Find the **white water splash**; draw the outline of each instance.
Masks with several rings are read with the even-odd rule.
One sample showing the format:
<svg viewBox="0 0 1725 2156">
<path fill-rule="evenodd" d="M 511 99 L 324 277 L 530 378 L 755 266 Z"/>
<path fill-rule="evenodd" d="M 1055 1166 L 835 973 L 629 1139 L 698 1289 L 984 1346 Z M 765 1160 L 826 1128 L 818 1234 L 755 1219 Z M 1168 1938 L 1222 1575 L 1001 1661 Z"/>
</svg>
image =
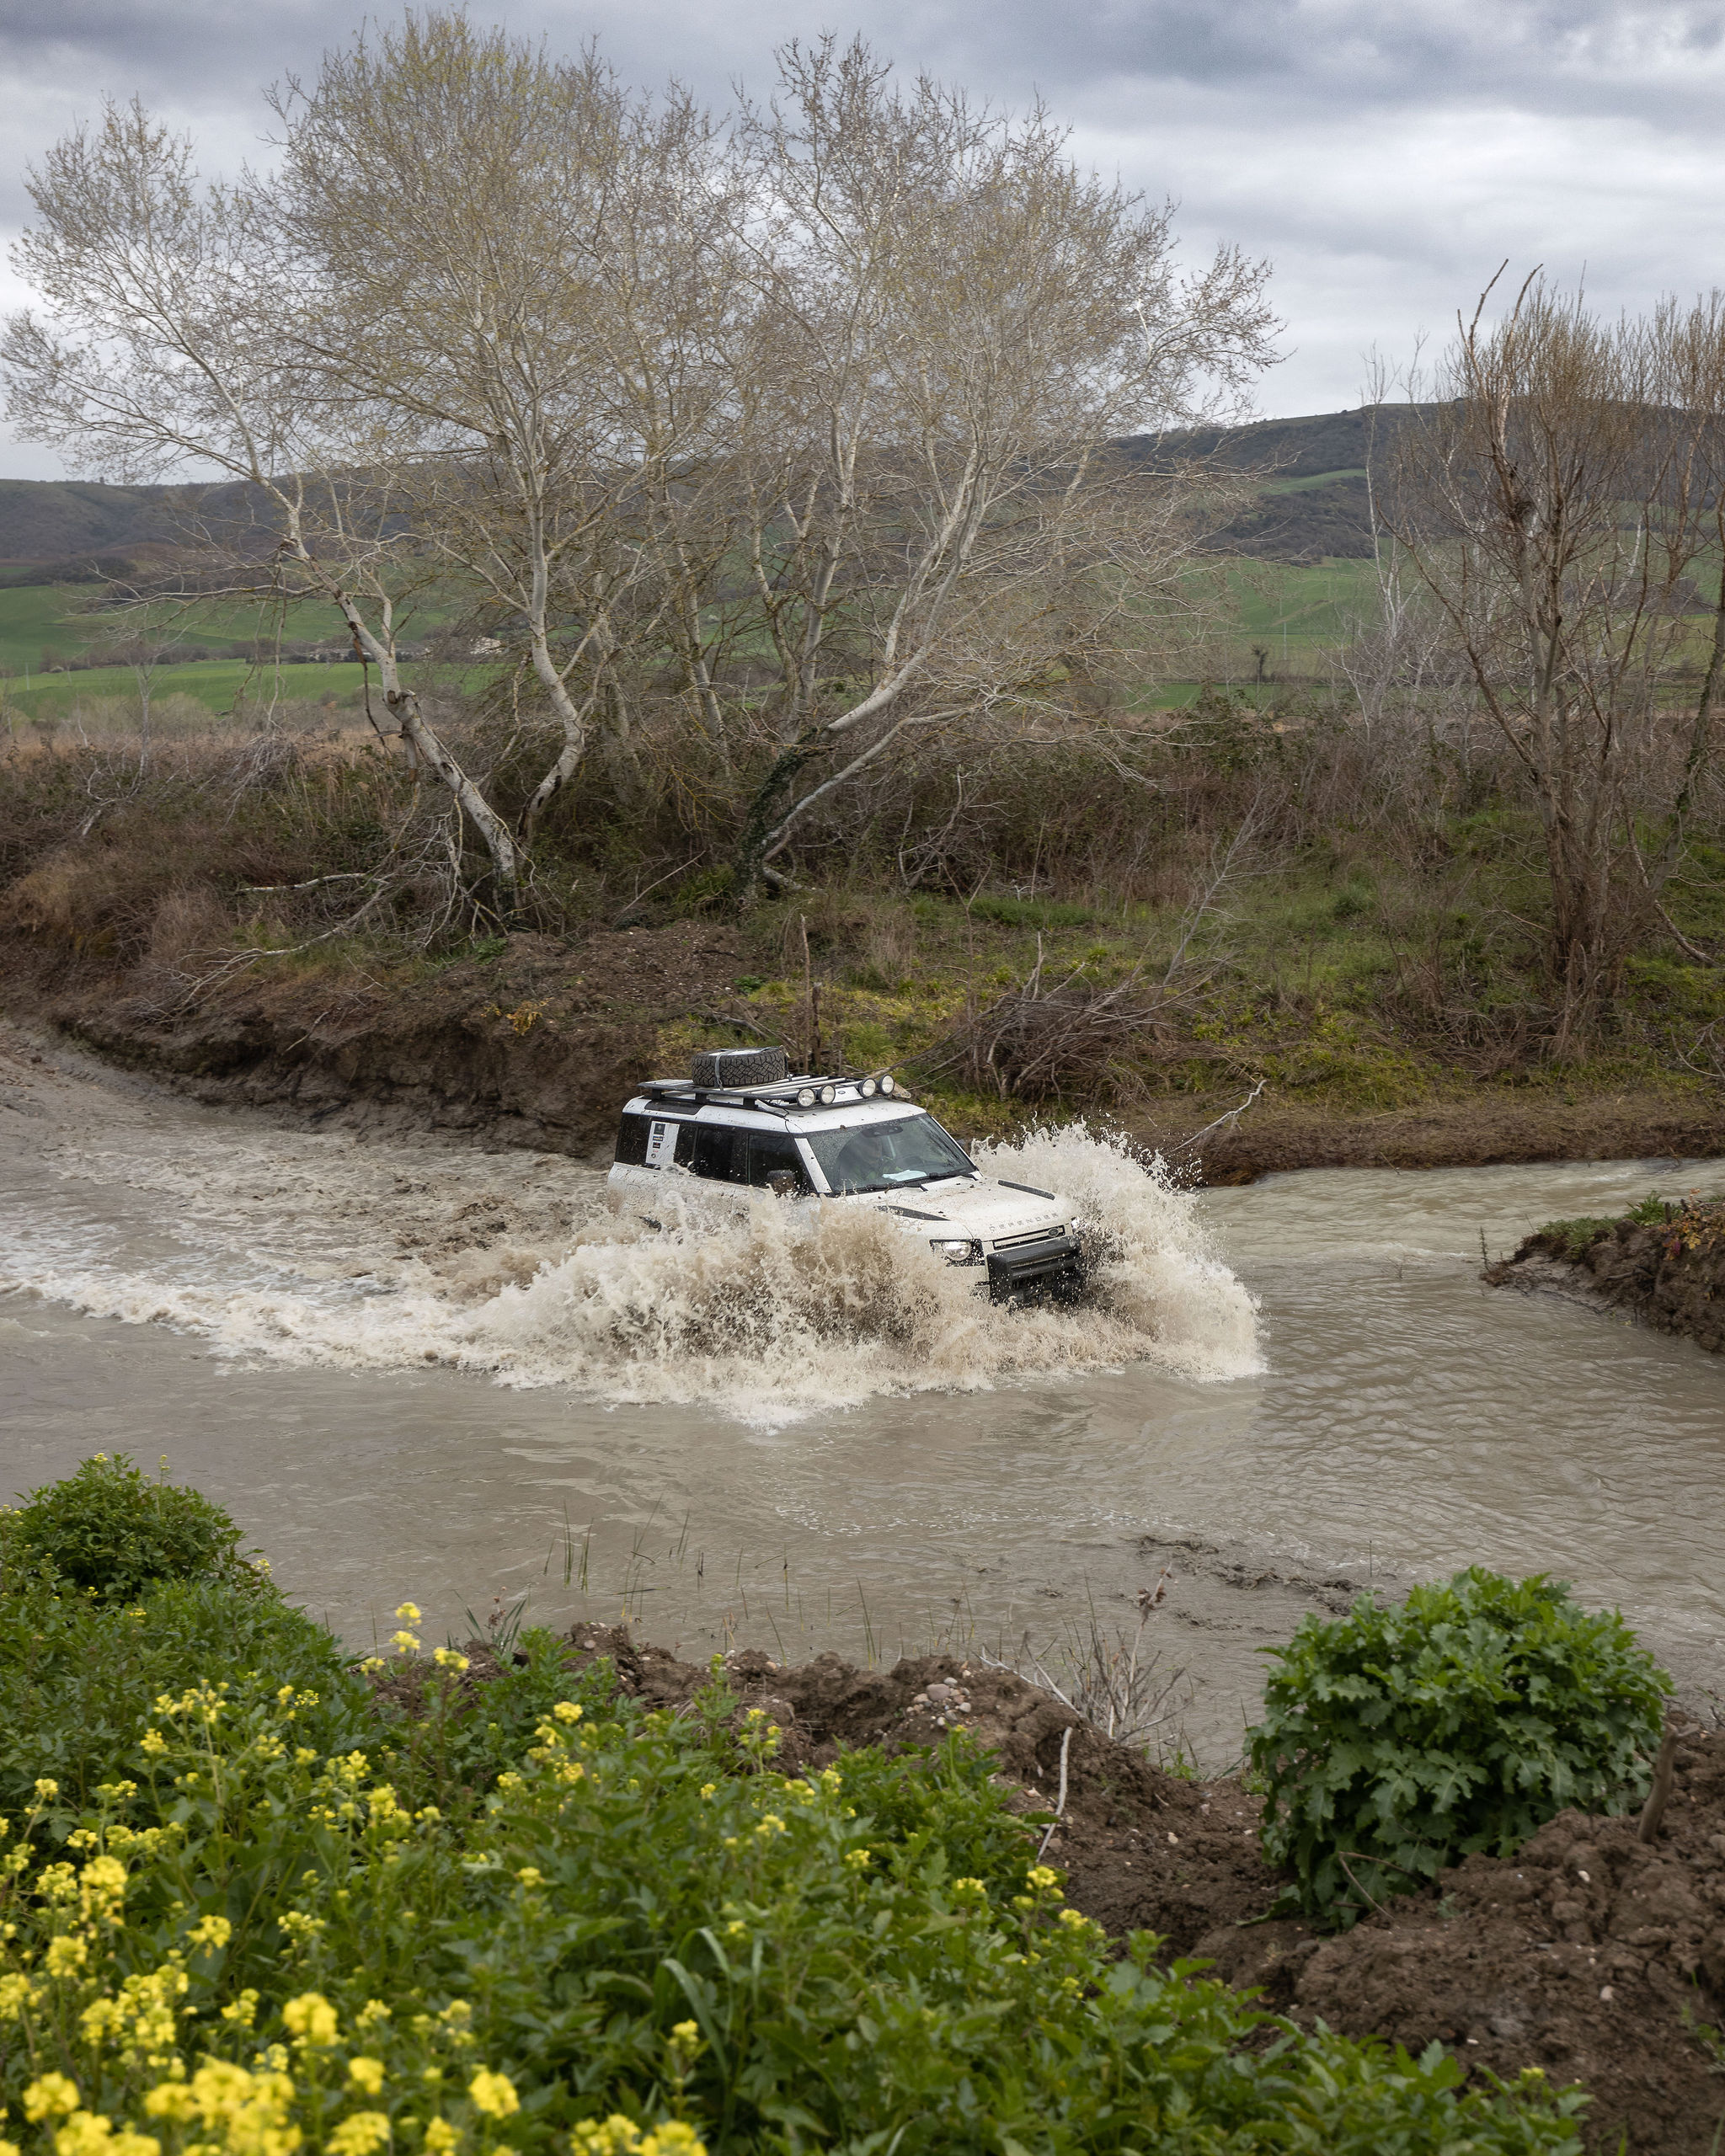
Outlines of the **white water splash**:
<svg viewBox="0 0 1725 2156">
<path fill-rule="evenodd" d="M 63 1234 L 17 1237 L 4 1269 L 12 1283 L 99 1315 L 196 1330 L 225 1357 L 379 1371 L 441 1364 L 519 1387 L 566 1385 L 611 1402 L 708 1402 L 750 1421 L 779 1422 L 883 1393 L 980 1389 L 1055 1374 L 1145 1361 L 1195 1380 L 1232 1379 L 1260 1369 L 1252 1299 L 1206 1246 L 1193 1198 L 1114 1142 L 1077 1126 L 979 1150 L 979 1166 L 1072 1197 L 1097 1251 L 1090 1297 L 1076 1306 L 996 1307 L 975 1293 L 976 1272 L 951 1267 L 872 1207 L 793 1209 L 763 1196 L 731 1223 L 687 1217 L 656 1231 L 606 1213 L 600 1175 L 546 1156 L 447 1155 L 286 1132 L 199 1150 L 199 1155 L 67 1154 L 57 1174 L 133 1193 L 172 1226 L 173 1251 L 143 1266 L 124 1235 L 72 1262 Z"/>
</svg>

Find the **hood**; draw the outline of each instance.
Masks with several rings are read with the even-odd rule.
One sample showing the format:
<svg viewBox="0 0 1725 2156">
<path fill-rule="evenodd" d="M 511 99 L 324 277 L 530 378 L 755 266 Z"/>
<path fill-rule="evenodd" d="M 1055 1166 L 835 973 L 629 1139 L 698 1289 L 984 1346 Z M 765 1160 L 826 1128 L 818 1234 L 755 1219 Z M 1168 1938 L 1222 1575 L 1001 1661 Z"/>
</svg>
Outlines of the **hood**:
<svg viewBox="0 0 1725 2156">
<path fill-rule="evenodd" d="M 868 1204 L 887 1212 L 899 1226 L 937 1238 L 943 1232 L 969 1236 L 987 1245 L 1001 1238 L 1065 1229 L 1076 1211 L 1072 1201 L 1058 1196 L 1043 1197 L 984 1178 L 975 1182 L 962 1181 L 892 1193 L 873 1193 L 837 1202 Z"/>
</svg>

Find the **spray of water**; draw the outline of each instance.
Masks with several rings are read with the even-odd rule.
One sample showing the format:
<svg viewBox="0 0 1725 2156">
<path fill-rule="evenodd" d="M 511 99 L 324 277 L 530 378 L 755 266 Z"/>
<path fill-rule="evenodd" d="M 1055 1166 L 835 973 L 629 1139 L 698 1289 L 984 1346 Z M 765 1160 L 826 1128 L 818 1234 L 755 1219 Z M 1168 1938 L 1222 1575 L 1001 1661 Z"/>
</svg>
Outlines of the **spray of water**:
<svg viewBox="0 0 1725 2156">
<path fill-rule="evenodd" d="M 131 1167 L 131 1177 L 174 1195 L 200 1235 L 198 1263 L 171 1267 L 32 1265 L 31 1287 L 101 1314 L 195 1328 L 227 1355 L 377 1370 L 441 1364 L 517 1386 L 566 1385 L 614 1402 L 708 1402 L 750 1420 L 780 1422 L 892 1391 L 977 1389 L 1071 1370 L 1146 1361 L 1197 1380 L 1233 1379 L 1259 1368 L 1252 1299 L 1208 1247 L 1193 1198 L 1119 1142 L 1073 1126 L 980 1150 L 984 1171 L 1060 1192 L 1076 1199 L 1092 1255 L 1092 1293 L 1078 1305 L 996 1306 L 977 1293 L 978 1273 L 946 1264 L 917 1236 L 867 1205 L 792 1208 L 761 1194 L 730 1220 L 668 1214 L 659 1229 L 606 1212 L 599 1177 L 569 1165 L 415 1156 L 410 1174 L 369 1148 L 318 1153 L 314 1174 L 263 1175 L 254 1141 L 223 1175 L 211 1160 Z"/>
</svg>

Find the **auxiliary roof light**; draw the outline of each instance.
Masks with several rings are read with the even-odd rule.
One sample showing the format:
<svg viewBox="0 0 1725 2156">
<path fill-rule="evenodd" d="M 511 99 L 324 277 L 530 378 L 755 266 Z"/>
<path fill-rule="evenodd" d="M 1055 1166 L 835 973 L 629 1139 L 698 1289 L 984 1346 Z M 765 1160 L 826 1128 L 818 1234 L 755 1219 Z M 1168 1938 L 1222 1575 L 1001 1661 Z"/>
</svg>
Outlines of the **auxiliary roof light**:
<svg viewBox="0 0 1725 2156">
<path fill-rule="evenodd" d="M 875 1081 L 871 1078 L 864 1078 L 862 1081 L 859 1088 L 862 1097 L 869 1098 L 874 1095 L 877 1090 Z"/>
<path fill-rule="evenodd" d="M 819 1097 L 823 1104 L 831 1104 L 836 1097 L 836 1087 L 830 1082 L 820 1086 Z"/>
<path fill-rule="evenodd" d="M 796 1096 L 797 1104 L 800 1107 L 807 1107 L 814 1104 L 816 1097 L 815 1091 L 811 1087 L 806 1086 L 799 1089 Z"/>
<path fill-rule="evenodd" d="M 883 1095 L 891 1095 L 895 1090 L 895 1080 L 889 1074 L 882 1075 L 879 1081 L 879 1089 Z"/>
</svg>

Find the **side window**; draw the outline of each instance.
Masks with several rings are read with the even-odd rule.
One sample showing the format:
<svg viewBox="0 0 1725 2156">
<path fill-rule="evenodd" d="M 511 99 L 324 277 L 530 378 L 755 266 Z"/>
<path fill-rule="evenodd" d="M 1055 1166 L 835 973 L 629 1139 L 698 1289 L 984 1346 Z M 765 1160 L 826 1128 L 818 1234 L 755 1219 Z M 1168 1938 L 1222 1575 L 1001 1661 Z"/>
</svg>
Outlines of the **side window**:
<svg viewBox="0 0 1725 2156">
<path fill-rule="evenodd" d="M 646 1165 L 649 1129 L 653 1119 L 645 1114 L 636 1113 L 624 1113 L 620 1120 L 615 1158 L 617 1164 L 639 1166 Z"/>
<path fill-rule="evenodd" d="M 676 1148 L 676 1164 L 686 1169 L 700 1178 L 727 1182 L 737 1179 L 733 1165 L 734 1132 L 728 1126 L 687 1121 L 678 1125 Z"/>
<path fill-rule="evenodd" d="M 745 1148 L 744 1180 L 755 1187 L 766 1187 L 769 1176 L 780 1171 L 789 1171 L 796 1177 L 798 1193 L 808 1193 L 813 1188 L 794 1139 L 786 1134 L 753 1131 L 740 1135 L 740 1142 Z"/>
</svg>

